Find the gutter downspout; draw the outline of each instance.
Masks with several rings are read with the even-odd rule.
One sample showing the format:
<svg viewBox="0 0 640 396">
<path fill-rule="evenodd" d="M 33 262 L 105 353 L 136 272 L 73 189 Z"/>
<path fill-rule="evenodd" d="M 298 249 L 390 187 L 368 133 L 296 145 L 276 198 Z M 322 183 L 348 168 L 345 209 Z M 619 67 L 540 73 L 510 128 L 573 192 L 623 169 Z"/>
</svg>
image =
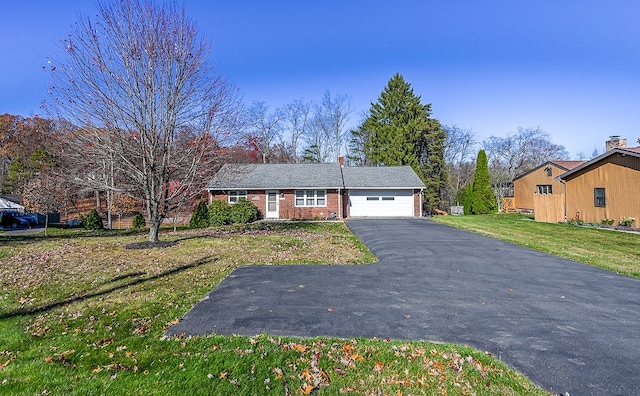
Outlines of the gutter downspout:
<svg viewBox="0 0 640 396">
<path fill-rule="evenodd" d="M 347 217 L 345 212 L 345 208 L 342 201 L 343 201 L 342 196 L 342 189 L 346 190 L 347 192 L 347 188 L 344 181 L 344 172 L 343 174 L 344 161 L 343 157 L 339 157 L 338 161 L 339 161 L 340 174 L 342 183 L 342 186 L 338 188 L 338 199 L 339 207 L 340 219 L 344 219 Z"/>
<path fill-rule="evenodd" d="M 420 200 L 419 213 L 419 217 L 422 218 L 423 216 L 423 193 L 424 189 L 422 187 L 420 190 Z"/>
</svg>

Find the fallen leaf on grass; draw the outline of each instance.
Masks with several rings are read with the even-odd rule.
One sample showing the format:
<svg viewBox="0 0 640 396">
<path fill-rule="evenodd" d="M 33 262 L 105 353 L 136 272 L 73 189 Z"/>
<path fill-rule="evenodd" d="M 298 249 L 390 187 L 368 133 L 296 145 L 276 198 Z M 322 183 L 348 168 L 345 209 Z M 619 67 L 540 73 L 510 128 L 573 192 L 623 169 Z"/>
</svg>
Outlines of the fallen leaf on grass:
<svg viewBox="0 0 640 396">
<path fill-rule="evenodd" d="M 7 361 L 1 364 L 0 365 L 0 370 L 5 368 L 8 364 L 14 360 L 15 358 L 16 357 L 12 356 Z"/>
<path fill-rule="evenodd" d="M 58 362 L 62 363 L 66 365 L 71 365 L 76 366 L 70 362 L 67 358 L 71 354 L 75 353 L 75 350 L 68 350 L 54 356 L 49 356 L 45 357 L 45 362 L 50 363 Z"/>
<path fill-rule="evenodd" d="M 112 338 L 104 338 L 106 339 L 99 340 L 94 343 L 95 346 L 103 348 L 113 343 L 114 339 Z"/>
<path fill-rule="evenodd" d="M 291 348 L 301 353 L 305 353 L 308 348 L 307 346 L 299 344 L 293 343 L 291 344 Z"/>
<path fill-rule="evenodd" d="M 381 372 L 384 368 L 384 363 L 380 362 L 381 361 L 376 361 L 373 368 L 375 372 Z"/>
<path fill-rule="evenodd" d="M 301 385 L 301 390 L 304 395 L 309 395 L 315 388 L 314 386 L 306 384 L 305 383 L 302 387 Z"/>
<path fill-rule="evenodd" d="M 276 374 L 276 380 L 279 380 L 283 378 L 283 372 L 281 368 L 277 367 L 272 370 L 273 373 Z"/>
<path fill-rule="evenodd" d="M 305 369 L 301 372 L 300 376 L 304 379 L 308 381 L 309 381 L 313 380 L 313 376 L 310 371 L 311 370 Z"/>
</svg>

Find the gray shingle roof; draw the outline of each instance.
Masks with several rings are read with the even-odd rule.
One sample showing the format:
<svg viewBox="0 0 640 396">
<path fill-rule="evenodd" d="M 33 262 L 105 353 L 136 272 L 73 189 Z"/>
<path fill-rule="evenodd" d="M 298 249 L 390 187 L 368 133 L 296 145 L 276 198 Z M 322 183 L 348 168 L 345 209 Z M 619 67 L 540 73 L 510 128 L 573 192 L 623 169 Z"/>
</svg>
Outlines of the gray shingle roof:
<svg viewBox="0 0 640 396">
<path fill-rule="evenodd" d="M 355 189 L 374 188 L 423 188 L 426 186 L 410 166 L 385 166 L 383 167 L 344 167 L 343 170 L 345 188 Z"/>
<path fill-rule="evenodd" d="M 339 164 L 326 164 L 306 163 L 304 164 L 225 164 L 208 183 L 207 189 L 218 189 L 222 190 L 231 189 L 283 189 L 306 188 L 343 188 L 343 184 Z"/>
<path fill-rule="evenodd" d="M 374 188 L 425 188 L 424 184 L 410 166 L 374 167 L 341 167 L 337 164 L 306 164 L 225 164 L 207 184 L 207 189 L 212 190 L 290 189 L 303 188 L 349 188 L 353 189 Z"/>
</svg>

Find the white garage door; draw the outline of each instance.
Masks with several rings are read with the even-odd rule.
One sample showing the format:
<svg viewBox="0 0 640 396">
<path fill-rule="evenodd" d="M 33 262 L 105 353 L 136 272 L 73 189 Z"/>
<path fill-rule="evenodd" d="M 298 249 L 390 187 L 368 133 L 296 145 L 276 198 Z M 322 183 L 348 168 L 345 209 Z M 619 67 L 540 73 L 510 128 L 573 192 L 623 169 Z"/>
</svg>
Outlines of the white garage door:
<svg viewBox="0 0 640 396">
<path fill-rule="evenodd" d="M 413 197 L 413 190 L 349 190 L 350 217 L 385 217 L 414 216 Z"/>
</svg>

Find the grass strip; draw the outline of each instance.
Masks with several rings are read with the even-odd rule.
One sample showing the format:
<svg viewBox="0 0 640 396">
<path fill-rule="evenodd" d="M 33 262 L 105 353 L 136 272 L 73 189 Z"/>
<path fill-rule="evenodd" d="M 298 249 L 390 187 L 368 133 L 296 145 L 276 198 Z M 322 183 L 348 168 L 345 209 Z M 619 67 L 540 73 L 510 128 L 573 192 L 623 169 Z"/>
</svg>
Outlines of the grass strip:
<svg viewBox="0 0 640 396">
<path fill-rule="evenodd" d="M 496 214 L 492 215 L 436 216 L 431 219 L 437 222 L 530 248 L 547 253 L 636 278 L 640 278 L 640 233 L 623 232 L 592 226 L 578 226 L 567 224 L 558 224 L 533 221 L 530 216 L 515 214 Z"/>
</svg>

